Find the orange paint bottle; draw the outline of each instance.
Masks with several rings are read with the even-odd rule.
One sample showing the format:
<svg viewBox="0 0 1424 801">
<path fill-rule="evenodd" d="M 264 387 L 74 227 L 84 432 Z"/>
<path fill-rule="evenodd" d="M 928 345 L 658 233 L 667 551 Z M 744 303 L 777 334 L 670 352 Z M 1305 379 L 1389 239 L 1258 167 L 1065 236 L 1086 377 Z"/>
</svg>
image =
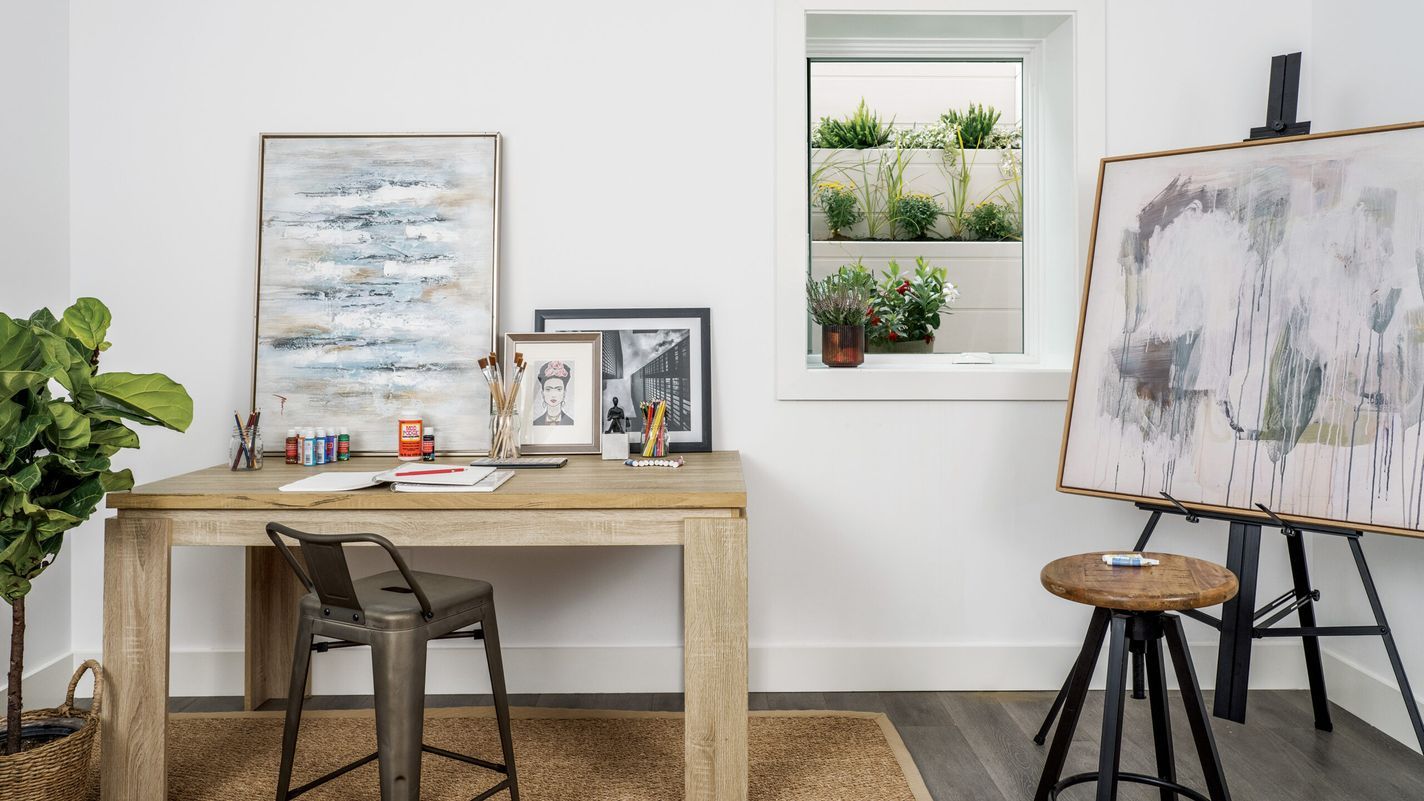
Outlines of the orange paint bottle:
<svg viewBox="0 0 1424 801">
<path fill-rule="evenodd" d="M 398 419 L 398 458 L 403 461 L 411 461 L 420 460 L 424 433 L 423 419 L 418 412 L 408 411 L 401 414 Z"/>
</svg>

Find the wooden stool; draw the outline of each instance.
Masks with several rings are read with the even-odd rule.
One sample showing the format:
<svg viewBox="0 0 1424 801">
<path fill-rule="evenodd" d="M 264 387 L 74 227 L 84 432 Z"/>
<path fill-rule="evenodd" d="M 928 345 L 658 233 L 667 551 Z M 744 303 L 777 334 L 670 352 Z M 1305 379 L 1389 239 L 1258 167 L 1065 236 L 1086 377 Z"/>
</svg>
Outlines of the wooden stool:
<svg viewBox="0 0 1424 801">
<path fill-rule="evenodd" d="M 1088 553 L 1052 561 L 1041 572 L 1041 584 L 1056 596 L 1095 607 L 1084 643 L 1070 678 L 1063 711 L 1035 796 L 1035 801 L 1052 801 L 1066 787 L 1097 780 L 1097 801 L 1114 801 L 1120 780 L 1160 787 L 1162 801 L 1174 801 L 1178 793 L 1195 801 L 1229 801 L 1230 796 L 1179 617 L 1168 612 L 1213 606 L 1237 595 L 1237 578 L 1222 566 L 1201 560 L 1169 554 L 1143 554 L 1161 563 L 1150 567 L 1111 567 L 1102 562 L 1103 553 Z M 1140 649 L 1145 651 L 1158 776 L 1124 772 L 1119 769 L 1128 653 Z M 1098 771 L 1060 778 L 1102 645 L 1110 628 L 1109 659 Z M 1161 640 L 1165 639 L 1171 653 L 1188 719 L 1208 788 L 1209 797 L 1177 783 Z"/>
</svg>

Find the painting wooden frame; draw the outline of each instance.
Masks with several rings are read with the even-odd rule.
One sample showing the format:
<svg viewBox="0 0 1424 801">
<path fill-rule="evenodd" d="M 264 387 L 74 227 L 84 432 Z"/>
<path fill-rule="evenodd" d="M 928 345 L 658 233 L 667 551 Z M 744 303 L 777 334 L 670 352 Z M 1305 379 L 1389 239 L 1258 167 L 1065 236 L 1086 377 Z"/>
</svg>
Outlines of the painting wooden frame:
<svg viewBox="0 0 1424 801">
<path fill-rule="evenodd" d="M 598 332 L 541 332 L 537 333 L 505 333 L 501 359 L 503 376 L 516 376 L 515 354 L 521 352 L 528 367 L 519 385 L 518 407 L 521 417 L 521 452 L 528 454 L 595 454 L 601 452 L 602 420 L 599 385 L 595 376 L 599 375 L 602 355 L 602 335 Z M 562 384 L 558 389 L 559 409 L 557 413 L 551 412 L 545 402 L 548 387 L 556 383 Z"/>
<path fill-rule="evenodd" d="M 679 362 L 685 362 L 686 378 L 666 391 L 647 391 L 648 399 L 670 400 L 669 408 L 687 415 L 685 424 L 671 423 L 668 438 L 668 449 L 671 453 L 712 451 L 713 435 L 710 308 L 627 308 L 623 309 L 540 309 L 535 311 L 535 330 L 541 331 L 599 330 L 603 333 L 604 359 L 603 406 L 605 414 L 615 396 L 631 419 L 636 424 L 640 393 L 632 389 L 628 370 L 642 368 L 643 364 L 625 370 L 630 354 L 647 350 L 634 341 L 659 334 L 686 332 L 685 340 L 680 335 L 672 346 L 679 350 Z M 646 353 L 655 359 L 659 353 Z"/>
<path fill-rule="evenodd" d="M 1259 502 L 1299 527 L 1423 536 L 1419 523 L 1424 511 L 1424 352 L 1414 334 L 1424 317 L 1424 254 L 1424 202 L 1424 171 L 1404 155 L 1424 144 L 1424 121 L 1311 135 L 1114 157 L 1101 160 L 1073 371 L 1058 468 L 1058 491 L 1164 506 L 1159 480 L 1147 481 L 1153 450 L 1141 447 L 1142 479 L 1135 487 L 1092 480 L 1098 465 L 1111 464 L 1101 451 L 1119 444 L 1102 438 L 1100 385 L 1117 379 L 1127 404 L 1153 401 L 1155 390 L 1133 372 L 1150 339 L 1133 343 L 1162 276 L 1190 276 L 1190 270 L 1166 271 L 1171 265 L 1194 264 L 1204 277 L 1180 282 L 1171 294 L 1172 312 L 1187 320 L 1196 286 L 1243 280 L 1247 269 L 1270 274 L 1286 300 L 1269 295 L 1264 307 L 1291 302 L 1273 334 L 1267 325 L 1252 346 L 1262 388 L 1254 394 L 1238 390 L 1237 362 L 1229 361 L 1217 398 L 1196 398 L 1195 422 L 1210 421 L 1212 438 L 1223 428 L 1233 433 L 1227 439 L 1211 439 L 1170 466 L 1168 491 L 1187 508 L 1242 519 L 1269 521 Z M 1242 493 L 1228 479 L 1225 495 L 1207 489 L 1221 442 L 1234 451 L 1242 441 L 1254 444 L 1249 478 L 1260 479 L 1262 441 L 1279 483 L 1264 482 L 1269 500 L 1252 487 Z M 1346 377 L 1364 382 L 1355 394 L 1378 407 L 1360 413 L 1368 418 L 1372 446 L 1371 475 L 1373 504 L 1361 498 L 1355 461 L 1363 433 L 1353 422 L 1354 447 L 1334 422 L 1351 389 Z M 1372 361 L 1336 365 L 1355 345 L 1329 352 L 1312 344 L 1316 316 L 1356 336 L 1362 325 L 1377 337 L 1367 343 Z M 1145 367 L 1191 385 L 1193 395 L 1211 384 L 1165 344 L 1154 358 L 1170 360 L 1172 368 Z M 1233 315 L 1230 333 L 1240 334 L 1244 317 L 1254 330 L 1260 296 L 1226 307 Z M 1240 241 L 1213 256 L 1236 252 L 1239 260 L 1207 257 L 1202 242 L 1230 242 L 1237 212 Z M 1114 359 L 1126 370 L 1103 370 L 1103 342 L 1113 336 L 1124 342 Z M 1133 310 L 1133 326 L 1111 327 L 1117 317 L 1103 312 L 1115 302 Z M 1267 200 L 1285 208 L 1270 219 L 1272 229 L 1263 234 L 1257 214 Z M 1221 331 L 1213 326 L 1190 345 L 1209 352 Z M 1230 404 L 1234 392 L 1255 403 L 1254 418 Z M 1397 469 L 1386 481 L 1379 467 L 1383 449 Z M 1132 283 L 1130 304 L 1109 294 Z M 1147 444 L 1162 428 L 1139 428 Z M 1145 269 L 1162 268 L 1143 288 Z M 1335 453 L 1333 466 L 1319 458 L 1325 449 Z M 1276 192 L 1243 199 L 1243 190 Z M 1146 198 L 1135 219 L 1124 213 Z M 1154 196 L 1145 194 L 1154 179 L 1162 189 Z M 1203 226 L 1208 221 L 1222 229 L 1219 237 Z M 1186 418 L 1179 405 L 1172 413 L 1179 424 Z M 1163 211 L 1170 190 L 1173 217 Z M 1304 305 L 1308 320 L 1294 314 Z M 1120 452 L 1133 452 L 1127 439 Z"/>
<path fill-rule="evenodd" d="M 499 133 L 265 133 L 260 136 L 258 226 L 252 405 L 265 408 L 263 421 L 270 431 L 319 426 L 350 428 L 353 454 L 388 455 L 396 451 L 394 420 L 404 410 L 416 410 L 441 433 L 441 451 L 455 456 L 488 452 L 488 389 L 476 362 L 497 345 L 501 139 Z M 267 437 L 268 451 L 281 451 L 282 436 Z"/>
</svg>

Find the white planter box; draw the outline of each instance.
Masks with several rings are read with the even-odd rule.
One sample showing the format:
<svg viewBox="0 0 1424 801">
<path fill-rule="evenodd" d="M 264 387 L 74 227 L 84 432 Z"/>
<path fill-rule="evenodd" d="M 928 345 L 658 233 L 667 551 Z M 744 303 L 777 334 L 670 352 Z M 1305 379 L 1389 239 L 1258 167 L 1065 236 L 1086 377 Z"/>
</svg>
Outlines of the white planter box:
<svg viewBox="0 0 1424 801">
<path fill-rule="evenodd" d="M 813 243 L 811 253 L 811 275 L 818 278 L 831 274 L 841 266 L 859 261 L 879 276 L 893 258 L 903 273 L 913 273 L 917 257 L 923 256 L 931 265 L 946 268 L 949 282 L 960 290 L 960 298 L 952 305 L 952 313 L 944 318 L 935 340 L 935 352 L 954 353 L 977 351 L 996 353 L 1022 353 L 1023 346 L 1023 244 L 1019 242 L 933 242 L 826 241 Z M 818 354 L 820 347 L 819 327 L 811 324 L 811 350 Z"/>
<path fill-rule="evenodd" d="M 840 149 L 812 149 L 811 171 L 817 182 L 833 180 L 855 185 L 857 196 L 868 218 L 841 234 L 854 238 L 868 238 L 874 222 L 877 237 L 889 238 L 890 227 L 883 214 L 884 196 L 882 172 L 896 161 L 897 150 L 884 148 L 856 150 Z M 917 149 L 898 151 L 904 170 L 905 191 L 929 194 L 946 209 L 952 204 L 951 171 L 953 163 L 944 151 Z M 970 180 L 966 209 L 993 197 L 1007 203 L 1012 199 L 1000 166 L 1005 152 L 999 149 L 965 150 L 964 160 L 969 166 Z M 812 239 L 818 240 L 829 239 L 830 233 L 823 214 L 812 203 Z M 880 211 L 865 208 L 864 192 L 866 187 L 878 194 Z M 940 218 L 933 230 L 936 235 L 946 237 L 950 235 L 948 219 Z"/>
</svg>

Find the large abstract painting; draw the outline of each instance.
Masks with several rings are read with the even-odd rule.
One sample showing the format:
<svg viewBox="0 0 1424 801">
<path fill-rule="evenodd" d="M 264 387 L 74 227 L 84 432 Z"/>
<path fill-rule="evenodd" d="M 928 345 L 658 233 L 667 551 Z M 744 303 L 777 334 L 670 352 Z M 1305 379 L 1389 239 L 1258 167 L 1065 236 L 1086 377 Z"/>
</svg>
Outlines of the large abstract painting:
<svg viewBox="0 0 1424 801">
<path fill-rule="evenodd" d="M 495 349 L 499 136 L 481 135 L 269 135 L 263 136 L 254 404 L 263 407 L 269 429 L 299 427 L 348 427 L 354 452 L 389 453 L 396 449 L 395 420 L 405 409 L 419 410 L 428 426 L 437 427 L 442 452 L 480 452 L 488 449 L 488 390 L 477 360 Z"/>
<path fill-rule="evenodd" d="M 1411 534 L 1424 527 L 1424 158 L 1424 124 L 1106 160 L 1103 164 L 1078 353 L 1059 481 L 1063 491 L 1160 502 L 1163 491 L 1184 503 L 1260 517 L 1257 503 L 1306 523 Z"/>
</svg>

